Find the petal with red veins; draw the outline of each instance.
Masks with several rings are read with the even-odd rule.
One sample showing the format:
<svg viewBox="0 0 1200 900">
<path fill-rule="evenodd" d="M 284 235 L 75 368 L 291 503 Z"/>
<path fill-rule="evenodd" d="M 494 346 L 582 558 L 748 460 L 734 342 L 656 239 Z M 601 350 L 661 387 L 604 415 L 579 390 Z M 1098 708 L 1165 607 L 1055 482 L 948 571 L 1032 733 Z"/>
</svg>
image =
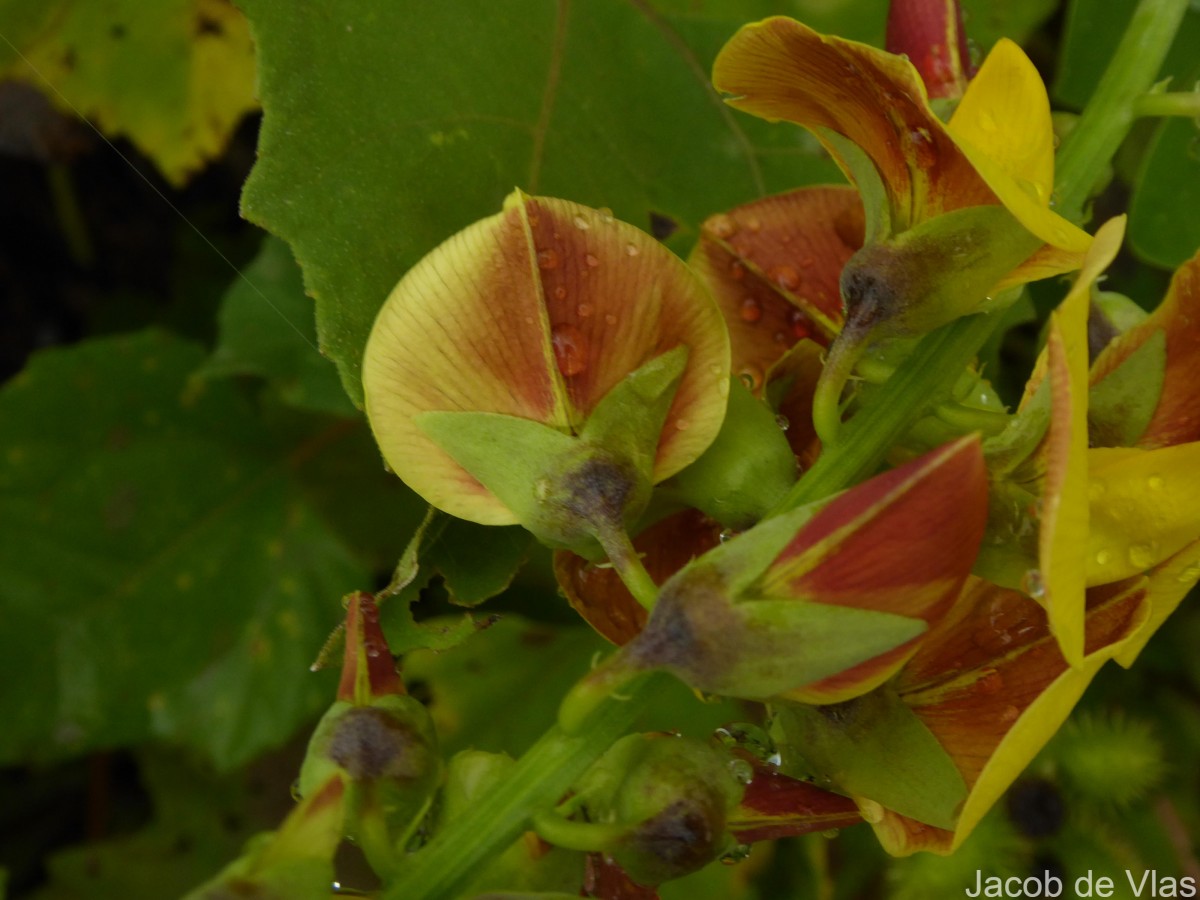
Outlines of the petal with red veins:
<svg viewBox="0 0 1200 900">
<path fill-rule="evenodd" d="M 790 347 L 805 336 L 827 346 L 841 328 L 843 314 L 838 280 L 845 262 L 863 244 L 863 208 L 856 192 L 850 187 L 812 187 L 764 198 L 707 219 L 699 242 L 689 258 L 690 266 L 708 283 L 730 329 L 733 373 L 740 375 L 756 390 L 762 386 L 766 371 Z"/>
</svg>

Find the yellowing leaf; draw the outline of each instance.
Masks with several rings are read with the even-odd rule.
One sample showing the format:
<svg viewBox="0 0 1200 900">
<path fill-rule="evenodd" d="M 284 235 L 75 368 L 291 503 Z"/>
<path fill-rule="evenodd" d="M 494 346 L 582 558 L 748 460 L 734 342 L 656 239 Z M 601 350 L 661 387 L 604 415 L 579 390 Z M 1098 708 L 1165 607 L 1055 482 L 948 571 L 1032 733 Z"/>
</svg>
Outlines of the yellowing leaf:
<svg viewBox="0 0 1200 900">
<path fill-rule="evenodd" d="M 168 181 L 178 186 L 205 163 L 222 152 L 242 115 L 255 108 L 253 47 L 246 21 L 228 0 L 77 0 L 62 4 L 58 15 L 48 16 L 39 30 L 30 31 L 17 59 L 0 76 L 23 80 L 45 91 L 58 106 L 90 120 L 110 137 L 125 136 L 154 161 Z"/>
</svg>

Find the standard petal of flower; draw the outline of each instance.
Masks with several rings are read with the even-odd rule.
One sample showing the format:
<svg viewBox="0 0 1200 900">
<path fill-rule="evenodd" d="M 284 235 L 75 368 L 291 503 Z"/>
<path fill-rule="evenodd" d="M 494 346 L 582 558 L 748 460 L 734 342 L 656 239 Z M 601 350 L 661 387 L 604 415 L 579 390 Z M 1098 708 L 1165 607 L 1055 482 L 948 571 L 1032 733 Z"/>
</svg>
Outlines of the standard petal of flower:
<svg viewBox="0 0 1200 900">
<path fill-rule="evenodd" d="M 438 508 L 484 524 L 513 524 L 513 514 L 413 423 L 413 416 L 426 411 L 488 411 L 530 419 L 565 430 L 572 424 L 561 375 L 554 361 L 548 317 L 523 207 L 517 205 L 466 228 L 425 257 L 399 283 L 379 313 L 364 354 L 363 377 L 367 413 L 383 456 L 410 486 Z"/>
<path fill-rule="evenodd" d="M 951 755 L 970 790 L 954 831 L 930 828 L 888 811 L 874 829 L 887 851 L 900 856 L 922 849 L 946 854 L 953 851 L 1061 725 L 1102 663 L 1122 653 L 1146 622 L 1149 609 L 1144 581 L 1131 585 L 1115 585 L 1089 591 L 1084 662 L 1079 668 L 1069 667 L 1036 604 L 1020 594 L 973 578 L 954 610 L 937 625 L 894 683 L 902 698 Z"/>
<path fill-rule="evenodd" d="M 688 363 L 668 415 L 660 443 L 654 471 L 655 483 L 673 474 L 695 459 L 713 441 L 723 418 L 728 387 L 729 341 L 721 316 L 709 294 L 684 264 L 647 234 L 606 214 L 560 199 L 527 197 L 528 217 L 548 313 L 551 336 L 575 424 L 579 423 L 621 379 L 648 361 L 682 344 L 689 348 Z"/>
<path fill-rule="evenodd" d="M 1161 394 L 1148 426 L 1138 440 L 1138 447 L 1153 448 L 1200 440 L 1200 412 L 1195 399 L 1196 386 L 1200 383 L 1200 252 L 1176 271 L 1167 294 L 1162 303 L 1146 321 L 1114 339 L 1096 361 L 1091 374 L 1092 384 L 1098 384 L 1114 371 L 1155 334 L 1163 332 L 1166 339 L 1166 366 Z"/>
<path fill-rule="evenodd" d="M 1091 242 L 1089 235 L 1049 209 L 1054 177 L 1054 150 L 1050 106 L 1045 87 L 1032 63 L 1016 43 L 1003 38 L 993 49 L 970 84 L 946 129 L 1005 207 L 1032 233 L 1051 246 L 1075 255 L 1073 264 L 1057 271 L 1073 270 Z"/>
<path fill-rule="evenodd" d="M 1200 538 L 1200 441 L 1154 450 L 1131 448 L 1097 448 L 1088 452 L 1091 521 L 1087 539 L 1086 575 L 1089 585 L 1116 581 L 1147 571 Z"/>
<path fill-rule="evenodd" d="M 786 120 L 814 130 L 849 177 L 853 178 L 850 164 L 818 129 L 828 129 L 852 141 L 865 152 L 878 171 L 887 192 L 891 231 L 900 232 L 920 221 L 953 209 L 996 202 L 993 194 L 929 108 L 920 76 L 907 60 L 859 43 L 823 36 L 792 19 L 777 17 L 743 27 L 724 47 L 714 64 L 713 81 L 718 90 L 732 95 L 730 105 L 773 121 Z"/>
<path fill-rule="evenodd" d="M 1088 372 L 1087 320 L 1090 286 L 1117 254 L 1124 231 L 1124 217 L 1108 221 L 1098 233 L 1074 284 L 1052 319 L 1046 351 L 1046 375 L 1050 380 L 1052 416 L 1043 447 L 1046 471 L 1042 495 L 1038 548 L 1040 569 L 1032 574 L 1028 592 L 1047 609 L 1050 626 L 1070 664 L 1082 664 L 1084 636 L 1084 562 L 1088 524 L 1088 460 L 1087 415 Z"/>
<path fill-rule="evenodd" d="M 987 503 L 986 474 L 977 436 L 969 436 L 873 479 L 835 499 L 801 530 L 765 573 L 761 586 L 766 595 L 887 612 L 935 623 L 952 604 L 972 566 L 986 525 Z M 860 694 L 892 676 L 924 639 L 919 637 L 840 673 L 789 692 L 788 698 L 811 703 L 837 702 Z"/>
<path fill-rule="evenodd" d="M 843 265 L 863 241 L 863 207 L 854 189 L 847 187 L 812 187 L 762 199 L 709 218 L 688 262 L 710 287 L 729 327 L 732 350 L 732 370 L 758 390 L 769 367 L 791 346 L 807 336 L 827 346 L 840 329 L 843 315 L 838 282 Z"/>
</svg>

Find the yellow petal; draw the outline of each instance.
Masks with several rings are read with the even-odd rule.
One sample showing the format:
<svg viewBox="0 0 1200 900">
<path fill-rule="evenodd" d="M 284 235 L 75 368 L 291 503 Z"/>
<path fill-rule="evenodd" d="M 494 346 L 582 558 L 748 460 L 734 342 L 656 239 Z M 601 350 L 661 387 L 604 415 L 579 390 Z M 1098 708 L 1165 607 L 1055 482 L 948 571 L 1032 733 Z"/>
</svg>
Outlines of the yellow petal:
<svg viewBox="0 0 1200 900">
<path fill-rule="evenodd" d="M 1082 664 L 1084 635 L 1084 565 L 1088 517 L 1088 473 L 1087 414 L 1088 371 L 1087 321 L 1091 285 L 1117 254 L 1124 231 L 1124 217 L 1109 220 L 1100 230 L 1071 291 L 1052 316 L 1047 349 L 1047 372 L 1051 380 L 1052 416 L 1045 443 L 1046 475 L 1043 491 L 1039 546 L 1040 584 L 1031 592 L 1047 609 L 1050 627 L 1071 666 Z"/>
<path fill-rule="evenodd" d="M 1098 448 L 1088 451 L 1090 522 L 1087 542 L 1086 575 L 1088 584 L 1102 584 L 1118 581 L 1151 569 L 1200 538 L 1200 441 L 1152 450 L 1129 448 Z"/>
<path fill-rule="evenodd" d="M 1146 591 L 1149 604 L 1149 615 L 1145 624 L 1126 644 L 1114 658 L 1122 666 L 1127 668 L 1131 666 L 1148 641 L 1200 579 L 1200 540 L 1189 545 L 1151 571 L 1146 579 Z"/>
</svg>

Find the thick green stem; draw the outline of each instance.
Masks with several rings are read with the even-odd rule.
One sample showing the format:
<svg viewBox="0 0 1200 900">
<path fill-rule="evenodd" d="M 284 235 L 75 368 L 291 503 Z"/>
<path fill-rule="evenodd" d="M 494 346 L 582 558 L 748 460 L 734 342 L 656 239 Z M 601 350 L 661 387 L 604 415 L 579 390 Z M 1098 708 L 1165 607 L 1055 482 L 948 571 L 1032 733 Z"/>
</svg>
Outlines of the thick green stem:
<svg viewBox="0 0 1200 900">
<path fill-rule="evenodd" d="M 582 722 L 580 731 L 570 737 L 555 725 L 521 757 L 502 785 L 476 803 L 470 813 L 450 823 L 429 844 L 403 862 L 398 876 L 381 895 L 384 900 L 450 900 L 464 890 L 490 860 L 517 840 L 530 826 L 534 812 L 553 808 L 568 789 L 633 723 L 649 702 L 671 682 L 669 675 L 650 675 L 630 686 L 628 699 L 606 699 Z"/>
<path fill-rule="evenodd" d="M 1075 221 L 1082 220 L 1084 207 L 1098 179 L 1124 139 L 1135 118 L 1137 102 L 1153 85 L 1188 5 L 1188 0 L 1141 0 L 1111 62 L 1077 124 L 1065 138 L 1057 158 L 1056 196 L 1060 214 Z"/>
</svg>

